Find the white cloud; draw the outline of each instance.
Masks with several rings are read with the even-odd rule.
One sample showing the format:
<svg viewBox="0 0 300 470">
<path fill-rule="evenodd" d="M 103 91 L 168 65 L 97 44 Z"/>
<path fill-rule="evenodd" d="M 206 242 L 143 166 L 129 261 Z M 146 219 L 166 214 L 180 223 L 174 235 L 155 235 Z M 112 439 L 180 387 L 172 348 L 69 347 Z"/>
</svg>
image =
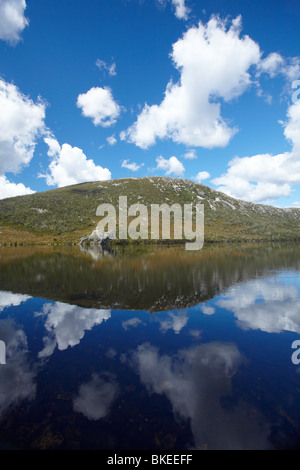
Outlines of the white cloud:
<svg viewBox="0 0 300 470">
<path fill-rule="evenodd" d="M 0 0 L 0 39 L 4 40 L 12 44 L 15 44 L 20 41 L 20 34 L 25 28 L 28 24 L 28 21 L 24 14 L 26 7 L 26 0 Z"/>
<path fill-rule="evenodd" d="M 107 143 L 111 146 L 114 146 L 117 142 L 117 140 L 113 134 L 111 137 L 110 135 L 107 139 Z"/>
<path fill-rule="evenodd" d="M 27 187 L 22 183 L 17 183 L 11 182 L 4 176 L 0 176 L 0 199 L 10 198 L 13 197 L 31 194 L 35 193 L 35 191 L 34 191 L 28 187 Z"/>
<path fill-rule="evenodd" d="M 184 154 L 184 158 L 190 160 L 197 159 L 198 157 L 195 150 L 193 149 L 192 149 L 188 151 Z"/>
<path fill-rule="evenodd" d="M 300 62 L 299 57 L 285 58 L 276 52 L 272 52 L 265 58 L 260 61 L 257 66 L 257 74 L 258 78 L 263 73 L 268 75 L 272 78 L 280 74 L 284 76 L 289 80 L 287 81 L 292 81 L 299 77 L 300 71 Z"/>
<path fill-rule="evenodd" d="M 114 99 L 111 90 L 107 87 L 103 88 L 99 87 L 94 87 L 84 94 L 79 94 L 77 101 L 77 107 L 81 108 L 83 116 L 91 118 L 95 126 L 109 127 L 115 124 L 121 112 L 121 108 L 118 104 Z"/>
<path fill-rule="evenodd" d="M 103 70 L 108 73 L 109 76 L 112 77 L 117 75 L 116 70 L 116 65 L 115 63 L 109 64 L 103 60 L 97 58 L 96 65 L 101 71 Z"/>
<path fill-rule="evenodd" d="M 155 143 L 157 139 L 169 138 L 177 143 L 181 143 L 191 146 L 210 148 L 226 146 L 237 131 L 221 116 L 221 101 L 228 102 L 242 94 L 252 83 L 251 76 L 249 71 L 250 67 L 259 63 L 261 54 L 259 46 L 248 36 L 240 37 L 241 21 L 240 17 L 236 18 L 228 29 L 226 22 L 214 17 L 205 25 L 200 22 L 198 27 L 191 27 L 173 46 L 171 56 L 174 66 L 180 73 L 180 80 L 176 83 L 170 81 L 166 89 L 164 98 L 160 105 L 150 105 L 146 104 L 134 124 L 121 134 L 121 138 L 133 143 L 142 148 L 147 148 Z"/>
<path fill-rule="evenodd" d="M 288 62 L 283 69 L 282 73 L 287 77 L 290 81 L 291 82 L 299 78 L 300 74 L 300 58 L 298 57 L 292 57 L 294 58 L 290 58 Z"/>
<path fill-rule="evenodd" d="M 189 11 L 185 3 L 185 0 L 171 0 L 175 8 L 175 16 L 179 19 L 187 20 Z"/>
<path fill-rule="evenodd" d="M 291 180 L 297 173 L 299 179 L 299 164 L 296 162 L 289 162 L 289 154 L 283 154 L 274 156 L 267 154 L 257 155 L 251 157 L 235 158 L 229 162 L 229 168 L 226 174 L 212 180 L 212 183 L 216 185 L 218 190 L 232 197 L 257 203 L 270 203 L 282 196 L 287 197 L 291 196 Z M 292 166 L 296 170 L 296 174 L 291 174 Z M 284 176 L 288 177 L 285 180 Z"/>
<path fill-rule="evenodd" d="M 281 76 L 285 79 L 285 83 L 283 91 L 284 95 L 290 96 L 290 91 L 291 85 L 293 88 L 293 83 L 300 75 L 300 57 L 292 57 L 286 58 L 282 56 L 276 52 L 272 52 L 266 57 L 261 60 L 257 65 L 256 72 L 256 76 L 259 80 L 262 77 L 269 77 L 273 79 L 277 76 Z M 261 83 L 257 79 L 256 83 L 257 89 L 257 96 L 262 97 L 268 104 L 272 103 L 273 98 L 271 94 L 263 90 Z"/>
<path fill-rule="evenodd" d="M 261 60 L 261 61 L 258 66 L 258 76 L 262 73 L 266 73 L 273 77 L 277 74 L 282 67 L 284 63 L 284 59 L 283 58 L 279 53 L 275 53 L 273 52 L 268 55 L 265 59 Z"/>
<path fill-rule="evenodd" d="M 236 157 L 229 162 L 229 167 L 226 173 L 219 177 L 212 180 L 218 190 L 236 198 L 257 202 L 270 203 L 280 197 L 289 197 L 292 192 L 292 184 L 300 184 L 300 100 L 289 107 L 287 115 L 287 121 L 282 124 L 284 128 L 284 135 L 291 145 L 291 151 L 276 155 L 267 154 L 263 154 L 247 157 Z"/>
<path fill-rule="evenodd" d="M 202 181 L 207 179 L 210 178 L 211 174 L 206 171 L 201 171 L 203 172 L 199 172 L 194 179 L 197 183 L 201 184 Z"/>
<path fill-rule="evenodd" d="M 56 185 L 59 187 L 85 182 L 107 180 L 111 179 L 111 173 L 108 169 L 95 164 L 93 160 L 87 158 L 80 148 L 70 146 L 69 144 L 63 144 L 61 148 L 59 144 L 53 137 L 48 137 L 44 139 L 49 148 L 48 154 L 52 159 L 52 160 L 49 166 L 49 173 L 45 175 L 38 175 L 41 177 L 45 177 L 47 185 Z"/>
<path fill-rule="evenodd" d="M 49 136 L 44 139 L 45 142 L 48 146 L 48 151 L 47 153 L 49 157 L 55 157 L 59 155 L 61 151 L 61 147 L 57 140 L 54 137 L 50 136 Z"/>
<path fill-rule="evenodd" d="M 175 16 L 179 19 L 186 20 L 188 19 L 188 15 L 190 11 L 186 5 L 185 0 L 168 0 L 173 6 L 175 9 Z M 167 2 L 167 0 L 156 0 L 163 6 L 165 6 Z"/>
<path fill-rule="evenodd" d="M 22 93 L 14 84 L 9 84 L 0 78 L 0 175 L 6 172 L 16 172 L 20 170 L 22 166 L 28 165 L 33 156 L 37 140 L 45 131 L 45 112 L 46 104 L 40 101 L 36 103 Z"/>
<path fill-rule="evenodd" d="M 300 153 L 300 100 L 299 100 L 289 107 L 287 114 L 287 122 L 283 123 L 284 129 L 284 134 L 286 138 L 292 146 L 292 153 L 295 154 L 295 157 L 299 157 Z"/>
<path fill-rule="evenodd" d="M 34 193 L 34 191 L 22 184 L 9 181 L 5 175 L 6 171 L 16 173 L 29 164 L 33 156 L 38 138 L 47 132 L 44 121 L 46 104 L 39 100 L 35 104 L 30 98 L 26 96 L 13 84 L 8 83 L 0 78 L 0 199 Z"/>
<path fill-rule="evenodd" d="M 139 170 L 145 164 L 138 164 L 135 162 L 129 163 L 129 160 L 127 159 L 122 162 L 122 168 L 125 168 L 130 170 L 134 172 Z"/>
<path fill-rule="evenodd" d="M 174 156 L 170 157 L 169 159 L 165 159 L 161 156 L 160 156 L 156 159 L 157 165 L 156 170 L 160 169 L 164 171 L 166 175 L 170 175 L 172 174 L 176 176 L 183 176 L 185 169 L 182 163 Z"/>
</svg>

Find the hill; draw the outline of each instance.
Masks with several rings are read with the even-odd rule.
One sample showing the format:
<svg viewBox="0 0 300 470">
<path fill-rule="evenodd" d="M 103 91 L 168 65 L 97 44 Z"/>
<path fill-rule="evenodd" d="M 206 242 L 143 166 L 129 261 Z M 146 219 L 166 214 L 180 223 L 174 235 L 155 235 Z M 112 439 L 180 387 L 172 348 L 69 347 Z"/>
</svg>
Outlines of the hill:
<svg viewBox="0 0 300 470">
<path fill-rule="evenodd" d="M 96 217 L 96 209 L 100 204 L 109 203 L 117 207 L 120 196 L 127 196 L 129 205 L 140 203 L 150 208 L 151 204 L 191 204 L 203 203 L 205 208 L 205 242 L 278 241 L 300 241 L 300 209 L 283 209 L 237 200 L 206 186 L 188 180 L 165 177 L 149 177 L 147 178 L 131 178 L 98 182 L 84 183 L 34 194 L 1 200 L 0 205 L 0 244 L 69 244 L 78 243 L 92 233 L 100 219 Z"/>
</svg>

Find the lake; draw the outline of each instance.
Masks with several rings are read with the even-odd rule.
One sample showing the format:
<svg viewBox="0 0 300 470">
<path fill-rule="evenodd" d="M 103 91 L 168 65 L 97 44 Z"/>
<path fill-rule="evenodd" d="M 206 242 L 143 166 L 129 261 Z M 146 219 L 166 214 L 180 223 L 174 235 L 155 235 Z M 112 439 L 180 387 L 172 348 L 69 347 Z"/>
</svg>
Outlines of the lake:
<svg viewBox="0 0 300 470">
<path fill-rule="evenodd" d="M 190 450 L 199 449 L 300 449 L 300 367 L 296 349 L 291 348 L 294 342 L 300 340 L 300 246 L 296 244 L 209 246 L 198 252 L 187 252 L 181 247 L 134 248 L 102 253 L 99 249 L 84 250 L 77 247 L 54 247 L 0 248 L 0 340 L 5 346 L 5 364 L 0 364 L 0 448 L 5 449 Z"/>
</svg>

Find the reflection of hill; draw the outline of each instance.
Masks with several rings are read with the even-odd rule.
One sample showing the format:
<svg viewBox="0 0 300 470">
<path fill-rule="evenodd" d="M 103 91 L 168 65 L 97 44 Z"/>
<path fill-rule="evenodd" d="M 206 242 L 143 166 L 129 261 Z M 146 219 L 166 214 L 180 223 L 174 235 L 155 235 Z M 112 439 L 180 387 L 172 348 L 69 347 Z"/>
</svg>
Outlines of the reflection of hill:
<svg viewBox="0 0 300 470">
<path fill-rule="evenodd" d="M 23 250 L 4 250 L 0 259 L 0 289 L 91 308 L 106 308 L 136 310 L 161 311 L 186 308 L 210 299 L 235 283 L 258 277 L 272 270 L 300 268 L 300 250 L 298 245 L 276 245 L 272 246 L 260 245 L 261 246 L 222 247 L 208 248 L 198 252 L 188 253 L 182 248 L 163 248 L 129 256 L 125 254 L 109 257 L 100 256 L 98 260 L 86 253 L 82 253 L 79 249 L 50 250 L 31 249 L 25 257 Z"/>
</svg>

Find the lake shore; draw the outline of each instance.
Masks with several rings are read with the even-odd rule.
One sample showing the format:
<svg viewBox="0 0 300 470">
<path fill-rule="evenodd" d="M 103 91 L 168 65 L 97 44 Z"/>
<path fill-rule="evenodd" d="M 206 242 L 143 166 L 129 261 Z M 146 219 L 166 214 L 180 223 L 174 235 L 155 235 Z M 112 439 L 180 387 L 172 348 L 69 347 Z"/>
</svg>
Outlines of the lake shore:
<svg viewBox="0 0 300 470">
<path fill-rule="evenodd" d="M 10 226 L 0 226 L 0 246 L 51 246 L 70 246 L 81 245 L 81 239 L 85 238 L 90 234 L 85 230 L 79 230 L 63 233 L 41 233 L 25 230 L 26 229 Z M 279 234 L 271 235 L 271 238 L 269 234 L 261 235 L 244 234 L 233 232 L 232 234 L 222 233 L 214 233 L 208 230 L 205 235 L 205 239 L 204 244 L 221 243 L 234 243 L 238 244 L 245 243 L 271 243 L 275 242 L 288 243 L 300 242 L 300 236 L 286 236 Z M 139 246 L 172 245 L 182 245 L 191 240 L 178 240 L 171 239 L 167 240 L 160 239 L 158 240 L 116 240 L 109 240 L 109 247 L 114 248 L 125 246 Z M 82 245 L 87 247 L 91 245 L 85 241 Z"/>
</svg>

